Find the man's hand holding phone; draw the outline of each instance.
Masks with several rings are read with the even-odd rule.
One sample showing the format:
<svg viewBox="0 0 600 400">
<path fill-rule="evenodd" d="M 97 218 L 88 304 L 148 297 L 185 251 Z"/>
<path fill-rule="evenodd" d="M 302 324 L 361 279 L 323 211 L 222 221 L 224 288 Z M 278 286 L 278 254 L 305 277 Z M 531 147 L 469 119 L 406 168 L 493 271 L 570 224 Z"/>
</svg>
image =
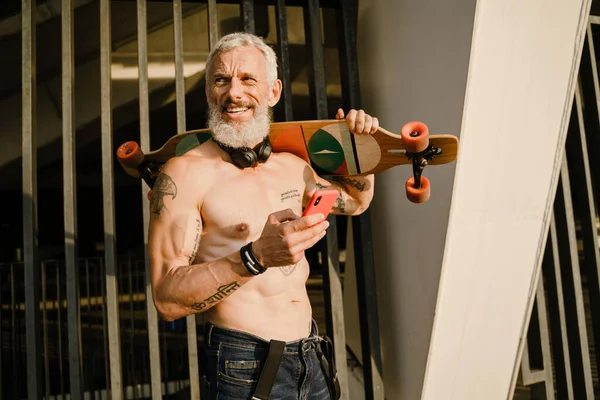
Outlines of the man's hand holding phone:
<svg viewBox="0 0 600 400">
<path fill-rule="evenodd" d="M 252 249 L 259 262 L 266 268 L 287 266 L 298 263 L 304 256 L 304 251 L 312 247 L 325 236 L 329 223 L 326 218 L 339 194 L 336 190 L 317 190 L 305 209 L 302 217 L 298 217 L 293 211 L 289 209 L 270 214 L 264 227 L 261 237 L 252 244 Z"/>
</svg>

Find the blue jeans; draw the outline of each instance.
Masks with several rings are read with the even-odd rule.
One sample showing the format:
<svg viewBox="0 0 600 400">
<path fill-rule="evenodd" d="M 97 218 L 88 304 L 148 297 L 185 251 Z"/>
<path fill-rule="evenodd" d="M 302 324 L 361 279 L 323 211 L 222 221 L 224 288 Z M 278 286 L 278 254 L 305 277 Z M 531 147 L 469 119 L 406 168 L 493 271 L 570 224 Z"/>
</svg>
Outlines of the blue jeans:
<svg viewBox="0 0 600 400">
<path fill-rule="evenodd" d="M 207 322 L 205 334 L 206 355 L 207 359 L 206 374 L 202 376 L 203 390 L 203 399 L 218 400 L 251 400 L 269 350 L 269 342 L 256 336 L 243 332 L 221 328 Z M 317 327 L 313 320 L 312 331 L 308 338 L 286 343 L 283 355 L 271 393 L 271 400 L 331 400 L 329 389 L 316 352 L 316 347 L 320 338 Z"/>
</svg>

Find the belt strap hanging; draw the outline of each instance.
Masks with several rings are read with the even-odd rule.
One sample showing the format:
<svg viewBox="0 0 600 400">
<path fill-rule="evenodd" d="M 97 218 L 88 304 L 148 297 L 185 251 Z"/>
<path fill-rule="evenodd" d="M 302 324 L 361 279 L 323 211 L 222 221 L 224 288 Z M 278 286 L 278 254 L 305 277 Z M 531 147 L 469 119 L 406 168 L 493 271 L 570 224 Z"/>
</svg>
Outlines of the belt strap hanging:
<svg viewBox="0 0 600 400">
<path fill-rule="evenodd" d="M 275 340 L 271 340 L 269 350 L 266 361 L 259 378 L 254 396 L 251 398 L 254 400 L 269 400 L 276 376 L 285 348 L 285 342 Z"/>
</svg>

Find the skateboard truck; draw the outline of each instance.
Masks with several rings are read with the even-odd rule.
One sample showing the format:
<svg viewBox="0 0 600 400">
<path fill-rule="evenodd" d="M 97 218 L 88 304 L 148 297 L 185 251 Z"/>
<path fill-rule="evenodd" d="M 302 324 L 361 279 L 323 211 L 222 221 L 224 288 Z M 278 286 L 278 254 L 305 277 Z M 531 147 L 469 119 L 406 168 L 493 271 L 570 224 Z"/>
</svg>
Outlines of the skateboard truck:
<svg viewBox="0 0 600 400">
<path fill-rule="evenodd" d="M 414 183 L 414 188 L 421 188 L 421 178 L 423 170 L 427 166 L 429 161 L 433 160 L 438 155 L 442 154 L 442 149 L 429 145 L 424 151 L 417 153 L 413 153 L 407 152 L 406 155 L 412 162 L 413 169 Z M 413 136 L 412 132 L 410 136 Z"/>
</svg>

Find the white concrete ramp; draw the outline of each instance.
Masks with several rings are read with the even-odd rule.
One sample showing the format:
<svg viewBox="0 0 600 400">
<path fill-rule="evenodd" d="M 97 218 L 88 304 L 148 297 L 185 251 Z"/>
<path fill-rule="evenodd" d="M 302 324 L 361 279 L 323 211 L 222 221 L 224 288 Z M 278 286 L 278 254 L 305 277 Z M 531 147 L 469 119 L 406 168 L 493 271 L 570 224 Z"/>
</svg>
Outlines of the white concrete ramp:
<svg viewBox="0 0 600 400">
<path fill-rule="evenodd" d="M 432 183 L 432 199 L 425 205 L 411 205 L 403 199 L 403 184 L 410 170 L 394 170 L 377 178 L 373 217 L 384 365 L 383 375 L 387 399 L 511 399 L 518 368 L 523 335 L 527 329 L 549 223 L 591 0 L 492 0 L 439 2 L 431 0 L 375 0 L 361 6 L 359 18 L 359 50 L 364 109 L 379 116 L 383 126 L 390 130 L 416 118 L 428 123 L 433 133 L 460 132 L 461 143 L 459 160 L 454 166 L 425 169 Z"/>
</svg>

